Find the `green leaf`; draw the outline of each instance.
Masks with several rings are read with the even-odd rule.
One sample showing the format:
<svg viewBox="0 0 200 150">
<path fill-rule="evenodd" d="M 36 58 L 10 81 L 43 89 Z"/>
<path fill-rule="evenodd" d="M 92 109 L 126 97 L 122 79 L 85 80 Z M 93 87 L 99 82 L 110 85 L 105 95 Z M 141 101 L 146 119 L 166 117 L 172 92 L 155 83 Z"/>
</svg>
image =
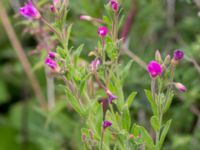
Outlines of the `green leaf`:
<svg viewBox="0 0 200 150">
<path fill-rule="evenodd" d="M 131 129 L 131 134 L 132 132 L 135 137 L 139 136 L 139 129 L 138 125 L 134 123 Z"/>
<path fill-rule="evenodd" d="M 73 56 L 74 54 L 74 66 L 77 67 L 79 58 L 81 53 L 83 49 L 84 44 L 83 44 L 81 45 L 80 45 L 74 53 Z"/>
<path fill-rule="evenodd" d="M 161 135 L 159 143 L 159 148 L 161 148 L 167 134 L 170 127 L 171 123 L 172 120 L 168 120 L 165 124 L 161 133 Z"/>
<path fill-rule="evenodd" d="M 152 116 L 150 120 L 151 124 L 151 125 L 155 131 L 159 131 L 160 129 L 160 125 L 159 120 L 157 116 Z"/>
<path fill-rule="evenodd" d="M 66 46 L 68 47 L 69 40 L 71 33 L 72 28 L 72 24 L 70 24 L 67 29 L 67 33 L 66 42 Z"/>
<path fill-rule="evenodd" d="M 121 119 L 122 123 L 122 127 L 128 132 L 129 132 L 131 123 L 130 114 L 128 107 L 129 106 L 127 106 L 123 108 L 122 113 L 122 121 Z"/>
<path fill-rule="evenodd" d="M 139 132 L 140 130 L 141 137 L 143 140 L 144 142 L 145 140 L 145 147 L 150 150 L 153 150 L 154 148 L 154 143 L 152 138 L 149 134 L 144 127 L 140 126 L 138 126 Z"/>
<path fill-rule="evenodd" d="M 173 96 L 174 96 L 173 92 L 170 92 L 168 96 L 167 97 L 164 108 L 164 112 L 165 112 L 170 108 L 172 100 L 173 100 Z"/>
<path fill-rule="evenodd" d="M 110 20 L 107 16 L 103 16 L 103 21 L 108 25 L 112 24 Z"/>
<path fill-rule="evenodd" d="M 69 100 L 73 108 L 81 115 L 83 115 L 84 114 L 78 101 L 75 97 L 71 92 L 71 90 L 70 92 L 67 88 L 66 92 L 67 96 L 67 100 Z"/>
<path fill-rule="evenodd" d="M 68 54 L 67 55 L 67 51 L 65 51 L 62 47 L 58 46 L 56 50 L 56 51 L 59 55 L 61 58 L 65 59 L 66 58 Z M 66 61 L 69 61 L 67 58 Z"/>
<path fill-rule="evenodd" d="M 145 90 L 145 93 L 147 98 L 151 105 L 152 110 L 154 115 L 157 116 L 158 113 L 157 110 L 156 104 L 152 97 L 151 91 L 147 90 Z"/>
<path fill-rule="evenodd" d="M 79 89 L 80 87 L 80 94 L 82 95 L 85 90 L 87 83 L 88 80 L 91 74 L 86 74 L 88 75 L 85 75 L 81 82 Z"/>
<path fill-rule="evenodd" d="M 133 91 L 129 96 L 127 99 L 126 103 L 128 106 L 129 107 L 130 107 L 137 93 L 138 92 Z"/>
<path fill-rule="evenodd" d="M 116 60 L 118 55 L 118 51 L 114 43 L 113 43 L 111 38 L 110 37 L 106 37 L 105 42 L 106 40 L 107 45 L 106 43 L 106 51 L 107 55 L 110 59 L 112 61 Z"/>
</svg>

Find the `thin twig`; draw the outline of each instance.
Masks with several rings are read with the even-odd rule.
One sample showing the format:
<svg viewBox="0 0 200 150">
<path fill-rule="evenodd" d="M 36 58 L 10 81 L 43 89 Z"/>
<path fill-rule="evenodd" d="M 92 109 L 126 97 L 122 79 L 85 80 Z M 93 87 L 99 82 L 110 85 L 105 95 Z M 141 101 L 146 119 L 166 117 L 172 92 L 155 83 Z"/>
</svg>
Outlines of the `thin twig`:
<svg viewBox="0 0 200 150">
<path fill-rule="evenodd" d="M 167 13 L 166 18 L 167 16 L 166 20 L 167 18 L 167 25 L 169 28 L 173 28 L 175 24 L 175 17 L 174 19 L 175 14 L 175 10 L 176 0 L 166 0 L 167 8 Z"/>
<path fill-rule="evenodd" d="M 198 72 L 200 73 L 200 66 L 197 62 L 192 56 L 189 60 L 191 61 Z"/>
<path fill-rule="evenodd" d="M 2 2 L 0 0 L 0 18 L 2 22 L 3 27 L 4 27 L 10 41 L 13 47 L 16 52 L 18 57 L 21 62 L 26 73 L 30 81 L 32 87 L 36 95 L 38 101 L 42 106 L 45 102 L 45 99 L 43 95 L 39 84 L 34 74 L 32 73 L 31 66 L 28 60 L 20 43 L 10 22 L 6 11 L 3 6 Z"/>
<path fill-rule="evenodd" d="M 146 63 L 138 56 L 131 51 L 124 45 L 124 47 L 123 45 L 121 49 L 122 51 L 123 52 L 131 58 L 144 69 L 146 69 Z"/>
</svg>

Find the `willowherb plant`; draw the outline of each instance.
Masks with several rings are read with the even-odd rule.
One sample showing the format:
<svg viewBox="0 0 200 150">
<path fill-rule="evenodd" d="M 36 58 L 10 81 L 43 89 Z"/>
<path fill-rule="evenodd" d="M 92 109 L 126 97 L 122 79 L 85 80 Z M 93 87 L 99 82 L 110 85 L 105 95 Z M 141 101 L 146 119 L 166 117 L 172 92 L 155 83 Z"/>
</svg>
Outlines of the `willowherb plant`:
<svg viewBox="0 0 200 150">
<path fill-rule="evenodd" d="M 120 25 L 120 15 L 121 11 L 119 1 L 115 0 L 111 0 L 105 5 L 108 16 L 104 16 L 103 19 L 96 18 L 86 15 L 79 16 L 81 21 L 87 20 L 97 26 L 97 35 L 99 39 L 94 50 L 88 55 L 94 57 L 92 62 L 88 64 L 80 59 L 80 55 L 84 45 L 81 45 L 76 49 L 69 44 L 70 34 L 72 26 L 66 23 L 68 0 L 54 0 L 50 6 L 50 10 L 54 17 L 52 22 L 46 20 L 43 15 L 32 1 L 28 1 L 20 10 L 20 14 L 27 18 L 32 22 L 40 22 L 46 25 L 54 34 L 52 35 L 58 42 L 56 48 L 56 52 L 52 52 L 53 49 L 47 49 L 46 57 L 44 63 L 50 70 L 54 77 L 63 80 L 64 84 L 63 88 L 66 91 L 67 99 L 75 110 L 84 120 L 84 127 L 81 129 L 82 133 L 82 141 L 85 149 L 98 149 L 102 150 L 117 149 L 125 150 L 132 149 L 139 149 L 160 150 L 162 146 L 171 123 L 171 119 L 165 122 L 163 118 L 165 114 L 170 107 L 174 93 L 174 86 L 180 91 L 185 93 L 186 89 L 181 83 L 177 83 L 173 81 L 175 69 L 185 54 L 180 50 L 175 50 L 172 60 L 168 54 L 163 61 L 158 50 L 155 57 L 147 66 L 147 70 L 150 76 L 151 82 L 151 90 L 145 90 L 147 98 L 151 105 L 153 115 L 150 120 L 153 129 L 156 135 L 155 139 L 150 135 L 146 129 L 135 122 L 132 125 L 131 117 L 129 109 L 136 95 L 134 90 L 126 99 L 123 92 L 123 83 L 125 74 L 130 68 L 132 61 L 124 68 L 120 65 L 119 60 L 123 40 L 118 39 L 118 32 Z"/>
</svg>

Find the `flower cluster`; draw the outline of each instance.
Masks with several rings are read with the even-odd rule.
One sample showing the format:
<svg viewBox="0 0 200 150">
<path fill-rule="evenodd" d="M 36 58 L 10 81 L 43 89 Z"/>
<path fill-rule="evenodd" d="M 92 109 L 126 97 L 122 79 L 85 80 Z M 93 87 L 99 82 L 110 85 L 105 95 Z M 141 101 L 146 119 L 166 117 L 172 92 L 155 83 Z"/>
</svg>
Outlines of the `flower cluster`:
<svg viewBox="0 0 200 150">
<path fill-rule="evenodd" d="M 49 51 L 48 56 L 45 60 L 45 64 L 54 72 L 59 72 L 60 71 L 60 67 L 58 65 L 56 61 L 56 56 L 58 55 L 54 52 L 50 52 Z"/>
<path fill-rule="evenodd" d="M 157 78 L 157 77 L 162 75 L 163 71 L 164 70 L 162 66 L 166 66 L 168 62 L 168 59 L 171 57 L 166 57 L 165 61 L 161 64 L 154 60 L 150 61 L 147 66 L 147 70 L 150 75 L 153 79 Z M 173 59 L 171 61 L 172 66 L 170 67 L 172 67 L 172 71 L 174 71 L 174 67 L 184 58 L 184 52 L 180 50 L 175 50 L 174 52 Z M 179 83 L 174 83 L 175 87 L 181 92 L 185 92 L 186 91 L 186 87 L 183 84 Z M 160 61 L 162 62 L 162 59 L 159 52 L 156 52 L 156 58 Z"/>
</svg>

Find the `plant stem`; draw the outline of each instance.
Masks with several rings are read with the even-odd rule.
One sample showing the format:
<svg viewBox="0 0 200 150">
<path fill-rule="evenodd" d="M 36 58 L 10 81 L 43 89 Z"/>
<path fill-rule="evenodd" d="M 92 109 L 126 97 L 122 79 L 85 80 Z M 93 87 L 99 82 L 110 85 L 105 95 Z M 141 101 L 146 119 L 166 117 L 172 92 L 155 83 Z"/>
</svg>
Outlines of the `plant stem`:
<svg viewBox="0 0 200 150">
<path fill-rule="evenodd" d="M 103 146 L 103 141 L 105 129 L 102 127 L 101 137 L 100 142 L 100 150 L 102 150 Z"/>
<path fill-rule="evenodd" d="M 159 113 L 158 111 L 159 118 L 158 116 L 160 127 L 159 131 L 156 132 L 156 150 L 160 150 L 159 141 L 160 143 L 160 137 L 162 124 L 162 120 L 163 116 L 161 111 L 159 106 Z"/>
<path fill-rule="evenodd" d="M 156 91 L 155 87 L 156 81 L 157 80 L 153 79 L 151 81 L 151 90 L 153 99 L 156 103 L 157 105 L 156 96 Z"/>
<path fill-rule="evenodd" d="M 50 30 L 56 34 L 60 42 L 62 43 L 63 38 L 62 37 L 59 33 L 47 20 L 42 17 L 41 16 L 41 21 L 42 21 L 48 26 Z"/>
</svg>

